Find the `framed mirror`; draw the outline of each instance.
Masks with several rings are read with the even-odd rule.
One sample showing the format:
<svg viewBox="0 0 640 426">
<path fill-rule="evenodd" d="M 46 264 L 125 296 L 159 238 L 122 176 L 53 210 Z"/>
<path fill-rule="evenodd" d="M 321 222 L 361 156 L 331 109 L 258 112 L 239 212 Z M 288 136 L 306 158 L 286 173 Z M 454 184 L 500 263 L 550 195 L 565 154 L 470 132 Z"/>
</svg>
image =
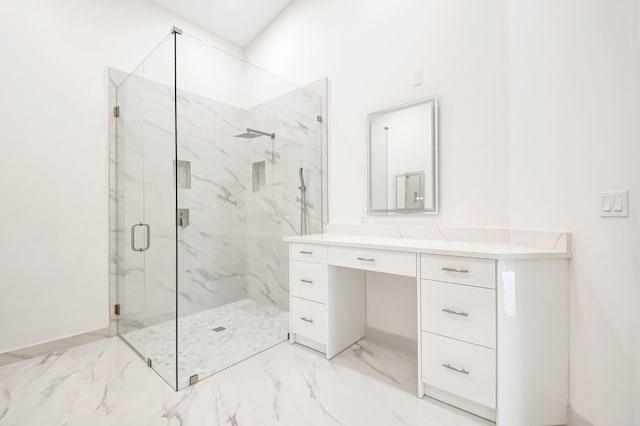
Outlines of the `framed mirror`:
<svg viewBox="0 0 640 426">
<path fill-rule="evenodd" d="M 368 182 L 369 195 L 368 212 L 374 214 L 390 214 L 417 213 L 438 214 L 438 97 L 426 99 L 368 114 L 368 167 L 369 171 Z"/>
</svg>

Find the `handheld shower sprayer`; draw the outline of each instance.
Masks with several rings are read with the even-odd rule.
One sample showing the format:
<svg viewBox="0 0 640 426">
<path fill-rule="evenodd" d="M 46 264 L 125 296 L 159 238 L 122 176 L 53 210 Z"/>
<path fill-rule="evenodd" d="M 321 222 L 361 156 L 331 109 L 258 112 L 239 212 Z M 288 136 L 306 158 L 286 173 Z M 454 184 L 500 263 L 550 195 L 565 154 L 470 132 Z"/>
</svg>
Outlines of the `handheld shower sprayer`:
<svg viewBox="0 0 640 426">
<path fill-rule="evenodd" d="M 299 169 L 299 172 L 300 185 L 299 189 L 305 192 L 306 188 L 304 182 L 303 169 L 301 166 Z"/>
</svg>

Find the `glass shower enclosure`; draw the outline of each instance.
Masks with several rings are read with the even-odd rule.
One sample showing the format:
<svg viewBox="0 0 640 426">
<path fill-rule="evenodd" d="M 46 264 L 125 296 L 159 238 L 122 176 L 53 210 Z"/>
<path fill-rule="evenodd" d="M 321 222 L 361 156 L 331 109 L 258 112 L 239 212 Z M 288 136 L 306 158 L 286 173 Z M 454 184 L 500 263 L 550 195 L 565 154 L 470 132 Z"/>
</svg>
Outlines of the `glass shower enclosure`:
<svg viewBox="0 0 640 426">
<path fill-rule="evenodd" d="M 327 80 L 321 80 L 305 87 L 296 86 L 247 62 L 179 30 L 174 28 L 131 74 L 109 69 L 111 116 L 110 175 L 112 297 L 116 300 L 114 313 L 120 335 L 173 389 L 180 389 L 286 340 L 289 327 L 288 251 L 281 237 L 294 234 L 322 232 L 326 216 L 326 141 L 322 119 Z"/>
</svg>

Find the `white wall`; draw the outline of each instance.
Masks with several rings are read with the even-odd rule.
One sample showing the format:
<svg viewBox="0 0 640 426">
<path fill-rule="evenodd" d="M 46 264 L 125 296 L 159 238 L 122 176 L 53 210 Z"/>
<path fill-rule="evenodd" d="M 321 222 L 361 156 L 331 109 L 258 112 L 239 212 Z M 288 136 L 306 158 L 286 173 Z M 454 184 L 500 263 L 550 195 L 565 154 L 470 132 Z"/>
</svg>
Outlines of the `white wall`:
<svg viewBox="0 0 640 426">
<path fill-rule="evenodd" d="M 571 274 L 570 400 L 576 412 L 596 425 L 639 425 L 640 418 L 632 419 L 632 407 L 640 405 L 640 396 L 637 392 L 640 352 L 633 350 L 634 316 L 638 310 L 639 262 L 638 220 L 640 216 L 640 141 L 638 39 L 637 0 L 569 0 L 561 2 L 550 0 L 512 0 L 510 6 L 510 133 L 512 156 L 512 226 L 520 227 L 564 229 L 574 232 L 574 257 Z M 599 213 L 599 192 L 620 189 L 630 189 L 631 218 L 600 218 Z"/>
<path fill-rule="evenodd" d="M 384 0 L 296 0 L 245 51 L 248 60 L 296 82 L 310 81 L 326 76 L 330 76 L 329 159 L 329 197 L 330 221 L 336 223 L 358 223 L 366 206 L 366 115 L 385 108 L 434 95 L 441 96 L 441 215 L 434 217 L 408 217 L 406 222 L 507 226 L 510 215 L 508 210 L 509 180 L 507 130 L 504 124 L 507 112 L 507 0 L 474 1 L 422 0 L 402 0 L 391 4 Z M 424 70 L 424 85 L 413 88 L 413 77 L 416 70 Z M 376 216 L 369 221 L 388 222 L 389 218 Z"/>
<path fill-rule="evenodd" d="M 371 272 L 366 272 L 366 303 L 367 327 L 415 340 L 417 335 L 417 303 L 416 282 L 415 278 L 398 276 L 387 274 Z"/>
<path fill-rule="evenodd" d="M 330 221 L 336 223 L 359 223 L 366 204 L 366 114 L 383 108 L 433 94 L 441 97 L 441 214 L 436 217 L 414 217 L 368 218 L 373 222 L 553 228 L 575 232 L 571 285 L 571 404 L 578 413 L 596 425 L 640 425 L 640 320 L 639 299 L 640 232 L 638 226 L 640 167 L 638 31 L 638 0 L 488 1 L 404 0 L 397 2 L 354 0 L 296 0 L 246 50 L 247 59 L 298 82 L 326 75 L 330 78 L 330 166 Z M 631 191 L 631 217 L 627 219 L 600 219 L 598 192 L 626 188 Z M 394 287 L 377 282 L 368 288 L 368 307 L 380 306 L 378 302 L 393 295 Z M 424 69 L 424 86 L 412 88 L 413 72 Z"/>
<path fill-rule="evenodd" d="M 140 0 L 25 0 L 18 2 L 0 1 L 0 25 L 4 35 L 0 41 L 2 95 L 0 99 L 0 138 L 2 145 L 0 160 L 0 193 L 2 197 L 2 213 L 0 223 L 0 352 L 101 328 L 108 326 L 108 215 L 107 88 L 106 67 L 111 66 L 125 70 L 133 69 L 152 48 L 176 25 L 201 37 L 212 40 L 236 54 L 243 54 L 239 49 L 196 27 L 159 6 Z"/>
</svg>

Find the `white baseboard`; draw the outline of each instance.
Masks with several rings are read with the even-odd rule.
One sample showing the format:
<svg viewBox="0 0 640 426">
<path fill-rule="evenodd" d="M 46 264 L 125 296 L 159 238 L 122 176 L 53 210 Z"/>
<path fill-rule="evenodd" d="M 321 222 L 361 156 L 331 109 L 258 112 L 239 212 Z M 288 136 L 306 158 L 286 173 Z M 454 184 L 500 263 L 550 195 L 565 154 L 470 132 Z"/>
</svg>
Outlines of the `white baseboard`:
<svg viewBox="0 0 640 426">
<path fill-rule="evenodd" d="M 27 347 L 6 352 L 0 354 L 0 366 L 9 364 L 57 352 L 65 351 L 73 347 L 99 340 L 115 335 L 115 327 L 112 320 L 110 326 L 105 328 L 55 340 Z"/>
<path fill-rule="evenodd" d="M 575 412 L 571 406 L 569 406 L 568 409 L 568 421 L 567 425 L 570 426 L 594 426 L 594 425 Z"/>
</svg>

